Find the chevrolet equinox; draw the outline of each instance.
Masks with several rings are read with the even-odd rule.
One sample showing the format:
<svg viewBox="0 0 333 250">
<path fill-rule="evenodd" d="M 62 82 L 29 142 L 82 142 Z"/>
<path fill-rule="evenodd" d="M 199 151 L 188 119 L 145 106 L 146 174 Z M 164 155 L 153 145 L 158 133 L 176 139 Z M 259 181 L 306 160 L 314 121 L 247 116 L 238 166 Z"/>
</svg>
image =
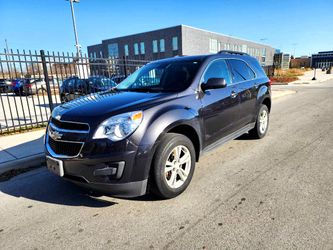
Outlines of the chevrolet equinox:
<svg viewBox="0 0 333 250">
<path fill-rule="evenodd" d="M 202 154 L 246 133 L 253 138 L 263 138 L 268 130 L 271 96 L 270 81 L 256 59 L 244 53 L 221 50 L 218 54 L 177 57 L 155 61 L 147 64 L 132 74 L 115 87 L 106 91 L 88 95 L 63 104 L 55 108 L 49 121 L 45 138 L 45 148 L 47 159 L 47 167 L 56 174 L 84 187 L 121 197 L 130 197 L 143 195 L 151 191 L 163 198 L 172 198 L 183 192 L 191 181 L 195 168 L 195 164 Z"/>
</svg>

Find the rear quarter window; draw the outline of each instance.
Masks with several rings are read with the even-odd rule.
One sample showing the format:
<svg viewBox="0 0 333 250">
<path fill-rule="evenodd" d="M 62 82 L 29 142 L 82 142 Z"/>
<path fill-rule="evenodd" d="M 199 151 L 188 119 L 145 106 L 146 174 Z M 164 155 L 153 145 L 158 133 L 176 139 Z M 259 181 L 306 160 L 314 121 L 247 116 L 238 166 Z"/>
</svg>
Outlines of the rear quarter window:
<svg viewBox="0 0 333 250">
<path fill-rule="evenodd" d="M 230 66 L 232 75 L 232 78 L 233 82 L 238 82 L 250 80 L 254 79 L 256 77 L 254 72 L 248 65 L 248 64 L 241 60 L 235 59 L 229 59 L 228 62 Z"/>
</svg>

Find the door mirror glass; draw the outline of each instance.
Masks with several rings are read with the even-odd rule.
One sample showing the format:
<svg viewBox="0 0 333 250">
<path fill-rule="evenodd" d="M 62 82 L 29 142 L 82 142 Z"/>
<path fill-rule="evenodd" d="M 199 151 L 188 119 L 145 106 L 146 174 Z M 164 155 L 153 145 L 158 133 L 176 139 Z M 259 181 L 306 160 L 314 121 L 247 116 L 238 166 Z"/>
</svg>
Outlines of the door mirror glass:
<svg viewBox="0 0 333 250">
<path fill-rule="evenodd" d="M 205 83 L 201 84 L 201 87 L 203 91 L 210 89 L 217 89 L 226 87 L 226 82 L 224 78 L 211 78 Z"/>
</svg>

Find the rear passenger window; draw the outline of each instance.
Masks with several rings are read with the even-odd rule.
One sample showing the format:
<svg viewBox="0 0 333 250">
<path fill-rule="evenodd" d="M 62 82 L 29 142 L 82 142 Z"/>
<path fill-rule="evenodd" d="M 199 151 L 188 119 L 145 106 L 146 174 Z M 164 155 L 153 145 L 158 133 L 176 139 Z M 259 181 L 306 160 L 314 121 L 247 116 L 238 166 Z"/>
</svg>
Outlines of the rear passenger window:
<svg viewBox="0 0 333 250">
<path fill-rule="evenodd" d="M 255 78 L 255 74 L 253 71 L 244 61 L 231 59 L 232 60 L 228 60 L 229 63 L 231 67 L 232 75 L 233 82 L 238 82 L 243 81 L 250 80 Z"/>
<path fill-rule="evenodd" d="M 209 65 L 204 75 L 203 80 L 204 83 L 208 83 L 206 82 L 211 78 L 224 78 L 227 84 L 229 84 L 231 81 L 231 77 L 229 73 L 228 67 L 225 61 L 226 60 L 219 60 L 215 61 Z"/>
</svg>

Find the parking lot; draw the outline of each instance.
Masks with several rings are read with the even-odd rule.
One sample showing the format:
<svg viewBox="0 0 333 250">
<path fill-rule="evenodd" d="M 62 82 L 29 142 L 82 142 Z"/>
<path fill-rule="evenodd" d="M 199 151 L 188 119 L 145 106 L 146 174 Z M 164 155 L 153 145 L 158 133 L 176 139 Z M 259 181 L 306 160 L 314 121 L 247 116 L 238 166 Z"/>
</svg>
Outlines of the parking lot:
<svg viewBox="0 0 333 250">
<path fill-rule="evenodd" d="M 305 86 L 287 86 L 283 88 L 295 90 L 297 93 L 279 99 L 273 103 L 269 133 L 263 140 L 250 140 L 245 137 L 239 138 L 203 156 L 198 164 L 191 184 L 188 190 L 180 196 L 171 200 L 157 200 L 152 194 L 135 199 L 121 199 L 105 196 L 93 196 L 71 184 L 51 174 L 44 168 L 32 171 L 0 184 L 0 248 L 9 249 L 58 249 L 80 248 L 93 249 L 240 249 L 332 249 L 333 243 L 333 171 L 332 167 L 333 157 L 333 81 Z"/>
</svg>

